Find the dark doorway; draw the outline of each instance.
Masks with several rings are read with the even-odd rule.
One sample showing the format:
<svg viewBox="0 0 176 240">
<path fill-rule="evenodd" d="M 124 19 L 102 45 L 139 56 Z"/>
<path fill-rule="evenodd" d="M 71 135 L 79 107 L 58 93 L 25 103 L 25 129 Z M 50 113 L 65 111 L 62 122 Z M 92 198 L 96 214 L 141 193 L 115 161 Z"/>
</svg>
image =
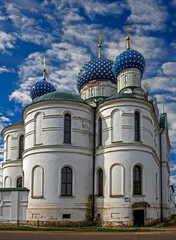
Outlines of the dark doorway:
<svg viewBox="0 0 176 240">
<path fill-rule="evenodd" d="M 144 210 L 135 210 L 133 211 L 134 223 L 134 227 L 140 227 L 144 226 Z"/>
</svg>

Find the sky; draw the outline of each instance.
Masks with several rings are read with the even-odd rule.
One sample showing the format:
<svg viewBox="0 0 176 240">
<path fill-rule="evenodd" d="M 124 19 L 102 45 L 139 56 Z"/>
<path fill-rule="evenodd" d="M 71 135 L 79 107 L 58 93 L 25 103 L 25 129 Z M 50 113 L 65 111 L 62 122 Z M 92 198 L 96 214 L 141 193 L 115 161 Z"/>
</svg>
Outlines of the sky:
<svg viewBox="0 0 176 240">
<path fill-rule="evenodd" d="M 89 60 L 98 56 L 98 41 L 97 37 L 101 32 L 102 36 L 102 57 L 110 59 L 114 61 L 118 55 L 126 49 L 126 30 L 123 28 L 128 24 L 133 26 L 130 30 L 131 43 L 131 49 L 135 49 L 142 53 L 146 60 L 146 69 L 141 82 L 143 87 L 145 82 L 149 83 L 148 88 L 149 98 L 157 98 L 158 106 L 161 114 L 164 109 L 167 113 L 169 125 L 169 133 L 171 144 L 170 164 L 171 170 L 171 175 L 170 179 L 176 190 L 176 88 L 176 0 L 165 1 L 155 0 L 118 0 L 114 1 L 94 0 L 12 0 L 1 0 L 0 11 L 0 132 L 5 127 L 18 120 L 22 120 L 22 114 L 24 107 L 31 103 L 30 93 L 30 89 L 33 83 L 42 79 L 42 74 L 43 66 L 42 61 L 45 57 L 48 60 L 46 64 L 46 79 L 52 83 L 58 91 L 78 92 L 76 86 L 76 80 L 77 74 L 82 65 Z M 0 135 L 0 162 L 3 158 L 3 139 Z M 2 184 L 2 171 L 0 174 L 0 187 Z"/>
</svg>

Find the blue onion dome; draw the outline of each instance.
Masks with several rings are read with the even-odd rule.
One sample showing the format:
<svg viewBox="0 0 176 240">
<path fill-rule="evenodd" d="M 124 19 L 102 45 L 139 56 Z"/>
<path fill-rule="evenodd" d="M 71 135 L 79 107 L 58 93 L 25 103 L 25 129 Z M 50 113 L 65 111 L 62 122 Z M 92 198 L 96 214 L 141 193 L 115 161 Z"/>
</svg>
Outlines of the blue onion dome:
<svg viewBox="0 0 176 240">
<path fill-rule="evenodd" d="M 142 54 L 139 52 L 135 50 L 131 50 L 129 47 L 127 50 L 122 53 L 119 56 L 118 55 L 114 64 L 113 71 L 116 79 L 120 72 L 126 69 L 132 68 L 136 68 L 140 70 L 142 74 L 143 75 L 145 68 L 145 60 Z"/>
<path fill-rule="evenodd" d="M 50 83 L 46 81 L 45 73 L 46 71 L 46 63 L 47 59 L 44 58 L 43 63 L 44 61 L 43 76 L 43 80 L 39 81 L 32 85 L 30 92 L 30 95 L 33 101 L 36 97 L 38 97 L 44 95 L 44 94 L 56 91 L 55 87 Z"/>
<path fill-rule="evenodd" d="M 50 83 L 45 80 L 47 79 L 42 79 L 44 80 L 39 81 L 32 85 L 30 92 L 30 95 L 33 101 L 36 97 L 38 97 L 44 95 L 44 94 L 56 91 L 55 87 Z"/>
<path fill-rule="evenodd" d="M 142 54 L 139 52 L 135 50 L 130 49 L 130 42 L 129 29 L 133 27 L 128 25 L 123 29 L 127 29 L 127 38 L 126 36 L 127 44 L 127 50 L 122 53 L 119 56 L 118 55 L 114 64 L 113 71 L 116 79 L 120 72 L 121 72 L 126 69 L 132 68 L 136 68 L 140 70 L 142 75 L 143 75 L 145 68 L 145 60 Z"/>
<path fill-rule="evenodd" d="M 94 80 L 109 80 L 115 83 L 116 83 L 116 80 L 113 71 L 113 61 L 110 60 L 105 58 L 95 58 L 84 64 L 78 73 L 77 78 L 77 86 L 79 93 L 83 85 Z"/>
</svg>

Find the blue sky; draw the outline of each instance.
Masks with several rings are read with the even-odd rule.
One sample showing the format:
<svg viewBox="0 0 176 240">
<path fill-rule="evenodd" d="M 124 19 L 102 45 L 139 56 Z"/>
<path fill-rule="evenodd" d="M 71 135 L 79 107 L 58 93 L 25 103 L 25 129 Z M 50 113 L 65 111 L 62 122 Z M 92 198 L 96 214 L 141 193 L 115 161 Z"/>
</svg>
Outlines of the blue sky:
<svg viewBox="0 0 176 240">
<path fill-rule="evenodd" d="M 38 80 L 42 79 L 42 59 L 47 57 L 47 80 L 54 84 L 57 90 L 66 91 L 77 91 L 76 86 L 76 80 L 77 72 L 85 62 L 93 58 L 97 57 L 98 53 L 97 45 L 98 41 L 97 37 L 99 33 L 103 34 L 102 43 L 102 56 L 114 60 L 118 54 L 125 50 L 126 46 L 126 32 L 124 28 L 128 23 L 134 27 L 130 30 L 131 41 L 131 48 L 140 51 L 144 56 L 146 60 L 146 70 L 143 76 L 142 87 L 145 81 L 149 83 L 148 91 L 151 98 L 156 97 L 158 101 L 158 105 L 161 113 L 164 104 L 165 111 L 168 113 L 169 129 L 169 133 L 172 146 L 171 151 L 171 183 L 176 187 L 176 133 L 176 110 L 175 112 L 176 101 L 176 0 L 169 1 L 151 0 L 96 1 L 89 0 L 85 1 L 81 0 L 18 0 L 1 0 L 0 13 L 0 114 L 0 130 L 12 123 L 22 118 L 22 112 L 24 107 L 31 102 L 29 94 L 31 85 Z M 0 136 L 0 161 L 3 157 L 3 140 Z"/>
</svg>

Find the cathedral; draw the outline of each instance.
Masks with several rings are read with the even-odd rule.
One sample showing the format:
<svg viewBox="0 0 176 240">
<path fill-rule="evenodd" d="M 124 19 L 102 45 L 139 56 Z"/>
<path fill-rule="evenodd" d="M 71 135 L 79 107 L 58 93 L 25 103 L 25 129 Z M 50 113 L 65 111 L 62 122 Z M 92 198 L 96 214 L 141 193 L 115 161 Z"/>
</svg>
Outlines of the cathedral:
<svg viewBox="0 0 176 240">
<path fill-rule="evenodd" d="M 139 52 L 130 48 L 129 24 L 127 30 L 127 48 L 114 61 L 101 57 L 101 34 L 99 35 L 98 58 L 92 59 L 83 65 L 77 76 L 77 88 L 80 94 L 79 96 L 66 92 L 58 92 L 54 86 L 46 78 L 46 68 L 44 59 L 43 79 L 33 84 L 30 93 L 33 102 L 24 109 L 22 119 L 3 129 L 2 133 L 4 140 L 4 160 L 2 164 L 3 174 L 3 186 L 0 190 L 0 221 L 23 221 L 34 222 L 38 220 L 42 222 L 56 222 L 73 224 L 77 222 L 85 224 L 91 221 L 99 222 L 104 226 L 148 226 L 163 221 L 168 221 L 171 216 L 171 195 L 169 158 L 170 144 L 168 132 L 167 113 L 159 114 L 156 99 L 149 99 L 147 89 L 147 82 L 144 90 L 141 85 L 141 81 L 145 68 L 145 60 L 143 55 Z"/>
</svg>

